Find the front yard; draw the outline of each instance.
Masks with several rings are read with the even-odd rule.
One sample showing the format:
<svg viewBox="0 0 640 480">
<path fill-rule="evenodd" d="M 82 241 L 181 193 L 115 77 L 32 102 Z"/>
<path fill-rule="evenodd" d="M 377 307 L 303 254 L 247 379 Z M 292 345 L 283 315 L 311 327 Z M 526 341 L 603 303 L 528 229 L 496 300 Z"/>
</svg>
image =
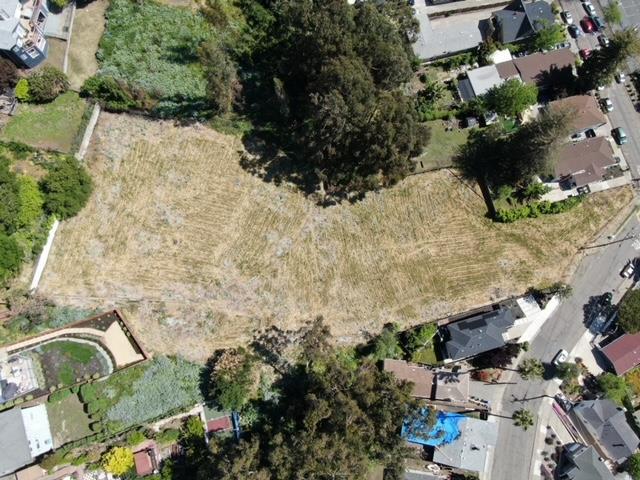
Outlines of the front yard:
<svg viewBox="0 0 640 480">
<path fill-rule="evenodd" d="M 41 105 L 29 104 L 19 104 L 16 116 L 12 117 L 0 133 L 0 140 L 24 143 L 36 148 L 58 151 L 65 153 L 70 153 L 79 133 L 86 107 L 85 101 L 75 92 L 67 92 L 50 103 Z"/>
</svg>

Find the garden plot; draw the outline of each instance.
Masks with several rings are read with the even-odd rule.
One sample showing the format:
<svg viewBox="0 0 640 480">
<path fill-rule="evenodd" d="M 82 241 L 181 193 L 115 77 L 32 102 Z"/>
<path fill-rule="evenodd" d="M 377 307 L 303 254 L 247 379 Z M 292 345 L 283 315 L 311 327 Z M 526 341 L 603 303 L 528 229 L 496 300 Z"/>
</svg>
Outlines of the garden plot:
<svg viewBox="0 0 640 480">
<path fill-rule="evenodd" d="M 62 303 L 105 307 L 114 303 L 124 308 L 144 344 L 158 352 L 179 353 L 194 359 L 206 359 L 215 348 L 247 342 L 256 330 L 274 325 L 293 329 L 321 314 L 341 341 L 360 341 L 365 332 L 377 332 L 385 322 L 397 322 L 404 326 L 434 319 L 522 292 L 532 285 L 561 279 L 577 250 L 633 198 L 630 190 L 624 188 L 593 195 L 571 212 L 508 224 L 494 224 L 485 217 L 486 209 L 479 193 L 445 170 L 411 177 L 390 190 L 368 195 L 361 203 L 321 208 L 287 185 L 276 186 L 250 175 L 239 166 L 241 142 L 201 126 L 182 127 L 175 124 L 122 115 L 102 114 L 87 161 L 95 183 L 95 193 L 82 213 L 62 225 L 40 288 L 43 293 Z"/>
<path fill-rule="evenodd" d="M 46 390 L 53 386 L 69 386 L 93 377 L 97 378 L 110 374 L 112 370 L 109 359 L 104 352 L 99 351 L 97 347 L 86 343 L 79 343 L 73 340 L 57 340 L 37 347 L 31 351 L 37 354 L 43 371 Z"/>
</svg>

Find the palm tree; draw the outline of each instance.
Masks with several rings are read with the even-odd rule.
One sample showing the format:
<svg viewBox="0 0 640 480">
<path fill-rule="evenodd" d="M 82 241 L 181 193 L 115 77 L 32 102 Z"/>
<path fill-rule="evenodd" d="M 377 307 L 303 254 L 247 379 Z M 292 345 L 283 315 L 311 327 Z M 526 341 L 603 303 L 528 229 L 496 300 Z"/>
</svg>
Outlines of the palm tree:
<svg viewBox="0 0 640 480">
<path fill-rule="evenodd" d="M 520 427 L 526 431 L 529 427 L 534 425 L 534 416 L 532 412 L 525 409 L 521 409 L 514 412 L 512 416 L 515 425 Z"/>
<path fill-rule="evenodd" d="M 544 373 L 544 367 L 541 361 L 533 358 L 529 358 L 522 361 L 520 365 L 518 366 L 518 370 L 522 378 L 526 380 L 540 378 L 542 378 Z"/>
</svg>

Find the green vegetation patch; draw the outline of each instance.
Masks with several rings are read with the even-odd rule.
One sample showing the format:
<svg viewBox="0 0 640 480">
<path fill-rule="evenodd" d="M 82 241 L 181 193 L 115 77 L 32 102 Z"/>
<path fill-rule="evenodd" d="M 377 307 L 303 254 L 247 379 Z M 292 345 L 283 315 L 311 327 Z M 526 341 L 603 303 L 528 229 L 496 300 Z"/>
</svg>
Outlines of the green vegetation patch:
<svg viewBox="0 0 640 480">
<path fill-rule="evenodd" d="M 62 341 L 58 342 L 53 342 L 48 344 L 43 347 L 46 351 L 56 350 L 63 354 L 66 357 L 73 361 L 85 364 L 89 363 L 93 359 L 96 354 L 96 349 L 90 345 L 69 341 Z"/>
<path fill-rule="evenodd" d="M 52 386 L 69 386 L 81 380 L 96 376 L 102 377 L 110 372 L 106 361 L 96 348 L 91 345 L 62 340 L 48 343 L 32 350 L 39 355 L 39 360 L 42 365 L 47 389 Z"/>
<path fill-rule="evenodd" d="M 447 131 L 446 122 L 439 120 L 427 122 L 431 134 L 429 143 L 421 155 L 416 160 L 418 169 L 427 171 L 451 167 L 453 164 L 453 159 L 461 145 L 465 145 L 470 130 L 454 128 Z"/>
<path fill-rule="evenodd" d="M 100 64 L 100 74 L 113 77 L 140 88 L 155 98 L 178 104 L 203 100 L 206 96 L 207 83 L 198 58 L 198 51 L 202 43 L 213 37 L 213 30 L 200 14 L 189 9 L 162 5 L 153 1 L 135 2 L 128 0 L 114 0 L 110 4 L 107 14 L 107 25 L 97 53 Z"/>
<path fill-rule="evenodd" d="M 56 448 L 69 442 L 84 438 L 92 433 L 89 427 L 90 421 L 88 415 L 84 412 L 84 408 L 77 395 L 69 395 L 59 401 L 46 404 L 51 430 L 54 437 L 54 447 Z"/>
<path fill-rule="evenodd" d="M 23 142 L 33 147 L 69 153 L 78 134 L 79 130 L 86 107 L 85 101 L 75 92 L 68 92 L 61 95 L 51 102 L 46 104 L 20 104 L 17 114 L 9 121 L 0 134 L 0 139 L 7 141 L 18 141 Z"/>
</svg>

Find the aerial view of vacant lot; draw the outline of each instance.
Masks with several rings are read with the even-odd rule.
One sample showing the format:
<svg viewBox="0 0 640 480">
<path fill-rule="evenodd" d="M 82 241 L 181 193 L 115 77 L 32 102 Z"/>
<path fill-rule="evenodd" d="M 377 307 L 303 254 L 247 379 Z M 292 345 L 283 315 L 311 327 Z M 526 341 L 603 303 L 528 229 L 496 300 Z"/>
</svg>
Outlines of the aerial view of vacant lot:
<svg viewBox="0 0 640 480">
<path fill-rule="evenodd" d="M 377 331 L 386 322 L 395 321 L 405 325 L 439 317 L 523 291 L 529 286 L 558 279 L 579 248 L 632 198 L 631 190 L 619 189 L 591 196 L 570 213 L 499 225 L 485 218 L 485 207 L 479 195 L 446 170 L 412 177 L 388 191 L 370 195 L 358 204 L 320 208 L 293 189 L 264 182 L 240 168 L 241 141 L 201 126 L 187 127 L 123 115 L 102 114 L 87 161 L 96 189 L 84 211 L 61 227 L 41 286 L 42 292 L 61 302 L 98 306 L 117 305 L 124 308 L 146 346 L 156 352 L 181 353 L 196 359 L 206 358 L 213 349 L 247 341 L 255 330 L 273 325 L 294 329 L 317 315 L 324 315 L 335 334 L 344 340 L 360 338 L 364 331 Z"/>
</svg>

